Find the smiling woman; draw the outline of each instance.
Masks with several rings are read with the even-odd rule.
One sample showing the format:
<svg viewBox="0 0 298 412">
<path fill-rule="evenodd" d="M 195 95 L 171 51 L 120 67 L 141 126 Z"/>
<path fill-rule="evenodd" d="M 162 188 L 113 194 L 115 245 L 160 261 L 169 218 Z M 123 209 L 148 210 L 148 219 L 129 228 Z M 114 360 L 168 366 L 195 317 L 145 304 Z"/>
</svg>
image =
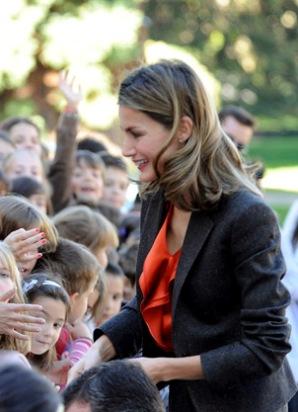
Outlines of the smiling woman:
<svg viewBox="0 0 298 412">
<path fill-rule="evenodd" d="M 295 384 L 285 357 L 289 350 L 289 326 L 285 317 L 285 307 L 290 303 L 289 294 L 280 282 L 285 270 L 280 250 L 280 235 L 275 215 L 265 203 L 247 167 L 243 163 L 235 146 L 221 128 L 215 107 L 207 93 L 200 77 L 188 65 L 178 61 L 164 61 L 135 70 L 121 83 L 119 94 L 119 112 L 121 128 L 124 132 L 123 154 L 131 158 L 139 169 L 143 198 L 141 217 L 141 235 L 136 272 L 137 284 L 136 297 L 116 316 L 102 325 L 95 332 L 96 341 L 83 361 L 74 367 L 71 376 L 96 363 L 116 357 L 129 357 L 142 348 L 143 357 L 134 359 L 155 382 L 168 382 L 170 387 L 169 411 L 240 412 L 275 412 L 282 410 L 296 390 Z"/>
</svg>

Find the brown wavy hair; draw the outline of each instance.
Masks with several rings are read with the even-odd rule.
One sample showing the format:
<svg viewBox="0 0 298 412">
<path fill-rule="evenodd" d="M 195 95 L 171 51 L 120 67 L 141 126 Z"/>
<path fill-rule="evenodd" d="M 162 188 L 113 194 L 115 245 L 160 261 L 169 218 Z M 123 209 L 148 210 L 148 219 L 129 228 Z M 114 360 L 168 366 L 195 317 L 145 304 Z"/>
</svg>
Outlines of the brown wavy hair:
<svg viewBox="0 0 298 412">
<path fill-rule="evenodd" d="M 253 175 L 255 171 L 253 167 L 244 164 L 237 149 L 234 144 L 221 128 L 216 109 L 210 98 L 200 77 L 186 64 L 180 61 L 171 61 L 163 60 L 158 63 L 141 67 L 132 72 L 120 85 L 118 102 L 120 106 L 125 106 L 142 112 L 163 125 L 169 130 L 169 137 L 165 142 L 155 160 L 154 166 L 157 179 L 141 188 L 143 195 L 163 188 L 166 199 L 180 208 L 188 211 L 206 209 L 216 204 L 223 195 L 228 195 L 240 189 L 247 189 L 261 196 L 261 194 L 254 181 Z M 164 165 L 162 175 L 159 171 L 159 161 L 175 137 L 183 116 L 187 116 L 193 121 L 193 128 L 192 133 L 183 146 L 168 158 Z"/>
</svg>

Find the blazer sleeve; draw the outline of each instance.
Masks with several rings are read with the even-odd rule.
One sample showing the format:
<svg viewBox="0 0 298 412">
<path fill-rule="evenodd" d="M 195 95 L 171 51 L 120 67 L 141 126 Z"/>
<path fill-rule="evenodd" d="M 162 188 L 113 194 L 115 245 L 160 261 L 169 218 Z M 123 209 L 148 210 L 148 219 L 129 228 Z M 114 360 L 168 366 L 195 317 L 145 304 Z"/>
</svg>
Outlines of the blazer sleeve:
<svg viewBox="0 0 298 412">
<path fill-rule="evenodd" d="M 269 375 L 280 368 L 286 355 L 290 350 L 289 339 L 290 327 L 285 316 L 285 309 L 290 301 L 289 293 L 280 281 L 285 272 L 285 267 L 280 248 L 280 234 L 275 215 L 270 208 L 260 201 L 247 207 L 246 204 L 239 213 L 232 226 L 230 246 L 233 263 L 235 281 L 238 287 L 241 303 L 240 319 L 241 329 L 241 335 L 240 340 L 201 354 L 201 359 L 204 375 L 207 380 L 220 386 L 225 386 L 250 379 Z"/>
<path fill-rule="evenodd" d="M 128 304 L 126 304 L 119 314 L 118 314 L 108 321 L 106 322 L 99 328 L 94 330 L 94 340 L 96 340 L 103 334 L 107 336 L 113 344 L 116 351 L 117 357 L 122 358 L 129 357 L 135 355 L 140 350 L 142 343 L 142 326 L 137 304 L 137 300 L 135 296 Z"/>
</svg>

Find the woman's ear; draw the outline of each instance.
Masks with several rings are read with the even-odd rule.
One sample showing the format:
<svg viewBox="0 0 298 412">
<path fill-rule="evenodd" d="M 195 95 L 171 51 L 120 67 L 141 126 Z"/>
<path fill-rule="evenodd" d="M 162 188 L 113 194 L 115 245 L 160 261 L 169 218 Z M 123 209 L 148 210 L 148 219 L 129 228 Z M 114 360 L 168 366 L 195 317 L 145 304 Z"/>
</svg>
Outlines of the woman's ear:
<svg viewBox="0 0 298 412">
<path fill-rule="evenodd" d="M 188 116 L 184 115 L 181 119 L 177 134 L 179 144 L 180 143 L 184 145 L 191 135 L 193 131 L 193 123 L 192 119 Z"/>
</svg>

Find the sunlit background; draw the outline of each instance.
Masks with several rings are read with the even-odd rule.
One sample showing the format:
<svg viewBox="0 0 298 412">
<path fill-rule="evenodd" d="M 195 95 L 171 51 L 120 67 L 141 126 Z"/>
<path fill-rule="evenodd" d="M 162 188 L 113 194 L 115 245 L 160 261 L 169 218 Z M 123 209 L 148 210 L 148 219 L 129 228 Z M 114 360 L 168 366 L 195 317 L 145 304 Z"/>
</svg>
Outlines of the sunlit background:
<svg viewBox="0 0 298 412">
<path fill-rule="evenodd" d="M 117 105 L 116 98 L 117 86 L 127 71 L 141 62 L 153 62 L 161 58 L 179 58 L 191 64 L 203 77 L 219 108 L 227 104 L 235 104 L 243 106 L 256 116 L 258 134 L 277 135 L 273 137 L 256 137 L 249 154 L 265 160 L 275 138 L 283 148 L 283 141 L 289 152 L 276 150 L 276 162 L 268 162 L 263 186 L 268 189 L 298 192 L 297 165 L 288 159 L 298 150 L 298 109 L 297 105 L 298 85 L 298 24 L 297 20 L 298 0 L 34 0 L 10 0 L 1 2 L 0 25 L 0 119 L 14 115 L 31 116 L 43 128 L 45 140 L 51 136 L 64 103 L 63 99 L 57 88 L 58 74 L 61 70 L 68 69 L 78 78 L 84 93 L 84 99 L 80 107 L 81 129 L 105 133 L 112 142 L 119 143 L 120 139 L 117 123 Z"/>
</svg>

